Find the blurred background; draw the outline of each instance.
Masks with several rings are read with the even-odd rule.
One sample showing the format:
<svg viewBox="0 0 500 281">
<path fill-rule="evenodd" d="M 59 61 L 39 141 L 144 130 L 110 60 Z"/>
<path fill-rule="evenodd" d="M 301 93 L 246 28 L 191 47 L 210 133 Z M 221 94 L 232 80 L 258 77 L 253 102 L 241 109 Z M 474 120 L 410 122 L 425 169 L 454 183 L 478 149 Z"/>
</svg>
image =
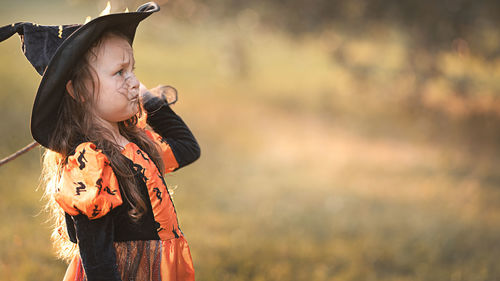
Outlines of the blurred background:
<svg viewBox="0 0 500 281">
<path fill-rule="evenodd" d="M 138 78 L 149 88 L 164 83 L 178 88 L 179 101 L 173 108 L 191 128 L 201 145 L 202 156 L 197 162 L 166 177 L 175 201 L 181 227 L 189 242 L 198 280 L 500 280 L 500 171 L 500 31 L 500 1 L 447 0 L 443 1 L 419 0 L 287 0 L 202 0 L 161 0 L 161 11 L 140 24 L 134 45 Z M 50 241 L 50 228 L 41 198 L 43 187 L 38 187 L 43 149 L 37 148 L 0 168 L 0 280 L 62 280 L 67 264 L 56 259 Z M 18 35 L 0 43 L 0 159 L 32 141 L 29 129 L 31 108 L 40 78 L 22 54 Z M 51 25 L 83 23 L 87 15 L 96 18 L 107 2 L 87 0 L 21 1 L 1 0 L 0 26 L 22 21 Z M 112 0 L 111 12 L 136 9 L 142 1 Z"/>
</svg>

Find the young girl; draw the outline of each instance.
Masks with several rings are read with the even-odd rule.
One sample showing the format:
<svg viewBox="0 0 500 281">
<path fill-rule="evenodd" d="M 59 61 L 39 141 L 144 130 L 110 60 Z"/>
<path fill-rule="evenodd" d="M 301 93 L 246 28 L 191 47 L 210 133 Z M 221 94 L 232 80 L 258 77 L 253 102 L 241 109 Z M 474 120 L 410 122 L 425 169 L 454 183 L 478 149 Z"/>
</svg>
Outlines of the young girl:
<svg viewBox="0 0 500 281">
<path fill-rule="evenodd" d="M 134 73 L 135 62 L 131 45 L 137 24 L 143 19 L 159 9 L 155 3 L 148 3 L 135 12 L 102 16 L 84 25 L 47 27 L 24 23 L 12 25 L 13 30 L 21 35 L 26 56 L 43 75 L 33 107 L 31 127 L 34 139 L 47 148 L 43 164 L 47 196 L 56 221 L 53 237 L 61 257 L 71 261 L 63 280 L 194 280 L 194 270 L 188 245 L 179 226 L 175 209 L 163 176 L 195 161 L 200 155 L 199 147 L 193 135 L 180 117 L 173 112 L 158 89 L 148 91 L 137 79 Z M 50 40 L 40 40 L 57 34 L 60 40 L 44 68 L 42 55 L 36 45 L 45 44 L 44 48 L 50 50 Z M 9 34 L 4 27 L 0 32 L 1 41 Z"/>
</svg>

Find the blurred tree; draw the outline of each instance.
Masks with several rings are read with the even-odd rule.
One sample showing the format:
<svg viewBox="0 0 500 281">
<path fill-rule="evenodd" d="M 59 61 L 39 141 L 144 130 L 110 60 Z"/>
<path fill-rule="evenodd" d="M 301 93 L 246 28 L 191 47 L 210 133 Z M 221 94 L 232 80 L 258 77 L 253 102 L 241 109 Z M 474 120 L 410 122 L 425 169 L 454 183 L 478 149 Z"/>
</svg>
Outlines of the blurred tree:
<svg viewBox="0 0 500 281">
<path fill-rule="evenodd" d="M 295 35 L 299 35 L 310 32 L 316 32 L 335 24 L 340 24 L 346 28 L 361 30 L 372 23 L 379 22 L 401 26 L 407 30 L 414 44 L 433 52 L 441 48 L 450 48 L 454 40 L 461 37 L 465 40 L 478 52 L 489 58 L 496 57 L 500 54 L 499 48 L 482 46 L 474 41 L 477 31 L 486 28 L 494 29 L 500 20 L 497 16 L 500 11 L 500 2 L 491 0 L 482 1 L 464 0 L 448 0 L 444 1 L 422 0 L 348 0 L 257 0 L 253 1 L 233 0 L 178 0 L 164 3 L 173 7 L 176 12 L 175 16 L 185 18 L 193 18 L 206 15 L 208 10 L 215 17 L 231 18 L 238 15 L 238 11 L 248 8 L 254 9 L 259 13 L 261 21 L 265 24 L 282 28 Z"/>
</svg>

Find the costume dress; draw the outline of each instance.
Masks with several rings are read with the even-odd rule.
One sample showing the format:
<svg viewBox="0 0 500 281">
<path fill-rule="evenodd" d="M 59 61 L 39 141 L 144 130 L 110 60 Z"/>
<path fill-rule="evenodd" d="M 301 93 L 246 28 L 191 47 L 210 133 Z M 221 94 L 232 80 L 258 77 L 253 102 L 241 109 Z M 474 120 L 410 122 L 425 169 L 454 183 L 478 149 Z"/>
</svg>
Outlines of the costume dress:
<svg viewBox="0 0 500 281">
<path fill-rule="evenodd" d="M 80 253 L 73 258 L 66 271 L 64 281 L 136 280 L 140 281 L 155 280 L 194 280 L 194 269 L 188 244 L 179 226 L 174 205 L 162 174 L 176 170 L 196 160 L 200 154 L 199 146 L 191 132 L 185 124 L 161 98 L 153 97 L 142 105 L 147 113 L 146 121 L 153 130 L 143 129 L 149 137 L 160 145 L 165 171 L 160 171 L 147 154 L 134 142 L 128 143 L 121 152 L 127 159 L 141 193 L 147 204 L 147 212 L 138 222 L 132 222 L 127 212 L 131 206 L 119 184 L 120 179 L 111 167 L 107 155 L 92 142 L 84 141 L 80 142 L 68 158 L 67 163 L 62 173 L 55 199 L 65 212 L 68 235 L 71 241 L 78 244 Z"/>
</svg>

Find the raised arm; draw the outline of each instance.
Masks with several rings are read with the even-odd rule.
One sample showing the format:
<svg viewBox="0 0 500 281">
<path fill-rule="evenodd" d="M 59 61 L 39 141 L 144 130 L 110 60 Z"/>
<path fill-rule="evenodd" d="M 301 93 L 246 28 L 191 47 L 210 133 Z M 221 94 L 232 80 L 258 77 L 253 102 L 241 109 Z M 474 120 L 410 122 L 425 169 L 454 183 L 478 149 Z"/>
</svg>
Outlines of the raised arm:
<svg viewBox="0 0 500 281">
<path fill-rule="evenodd" d="M 146 90 L 141 93 L 142 104 L 147 113 L 147 124 L 168 143 L 179 165 L 177 169 L 192 163 L 200 157 L 200 148 L 193 134 L 184 122 L 170 107 L 163 99 L 154 94 Z"/>
</svg>

